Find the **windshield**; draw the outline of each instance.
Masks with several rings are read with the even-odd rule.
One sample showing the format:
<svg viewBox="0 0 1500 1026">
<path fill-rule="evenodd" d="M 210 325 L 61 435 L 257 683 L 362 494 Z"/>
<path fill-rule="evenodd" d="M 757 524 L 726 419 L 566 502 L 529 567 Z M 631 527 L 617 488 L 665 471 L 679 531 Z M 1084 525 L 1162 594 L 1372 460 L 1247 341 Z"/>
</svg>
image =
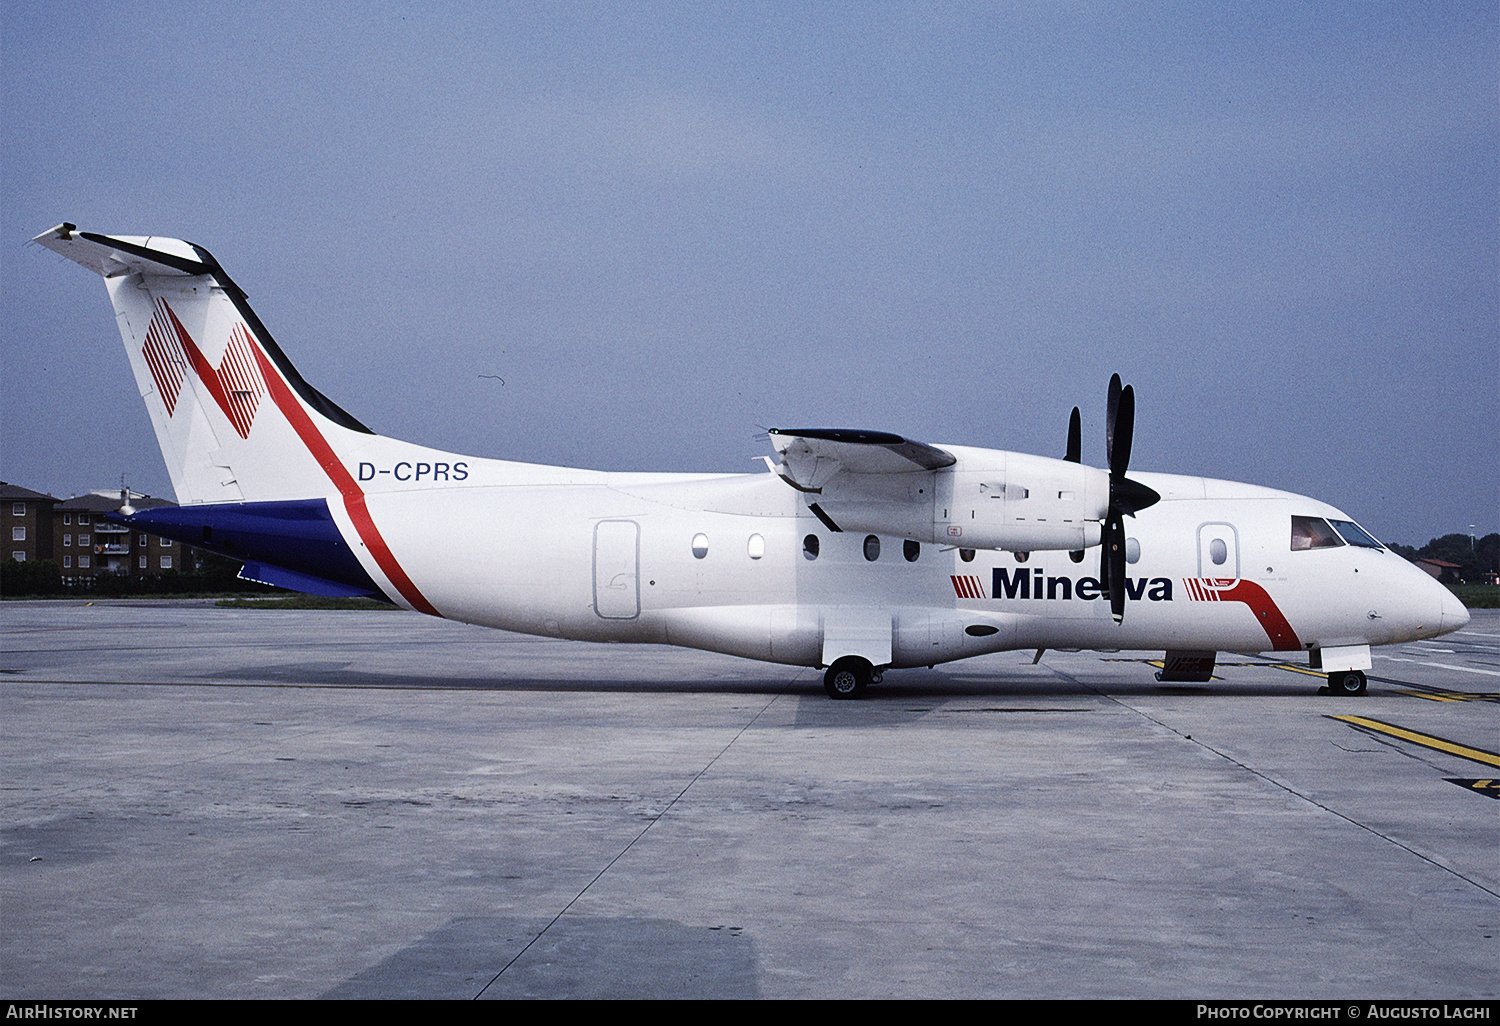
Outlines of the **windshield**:
<svg viewBox="0 0 1500 1026">
<path fill-rule="evenodd" d="M 1344 543 L 1330 526 L 1328 522 L 1320 518 L 1297 516 L 1291 516 L 1291 550 L 1296 551 L 1320 548 L 1338 547 Z"/>
<path fill-rule="evenodd" d="M 1379 542 L 1355 523 L 1348 521 L 1333 520 L 1329 522 L 1344 540 L 1351 545 L 1380 549 L 1384 547 Z"/>
</svg>

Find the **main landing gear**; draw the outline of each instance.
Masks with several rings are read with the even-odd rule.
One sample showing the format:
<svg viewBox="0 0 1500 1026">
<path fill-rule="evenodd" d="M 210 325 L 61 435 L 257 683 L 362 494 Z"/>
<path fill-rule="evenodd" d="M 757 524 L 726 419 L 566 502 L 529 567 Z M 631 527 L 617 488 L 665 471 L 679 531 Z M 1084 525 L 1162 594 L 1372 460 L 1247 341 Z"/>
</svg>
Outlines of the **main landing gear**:
<svg viewBox="0 0 1500 1026">
<path fill-rule="evenodd" d="M 1330 672 L 1327 676 L 1327 687 L 1330 694 L 1342 696 L 1356 696 L 1365 694 L 1367 690 L 1367 681 L 1366 676 L 1362 671 L 1356 670 Z"/>
<path fill-rule="evenodd" d="M 874 668 L 871 663 L 861 657 L 850 656 L 837 659 L 825 672 L 824 683 L 826 694 L 832 699 L 851 699 L 860 697 L 866 688 L 875 678 Z"/>
</svg>

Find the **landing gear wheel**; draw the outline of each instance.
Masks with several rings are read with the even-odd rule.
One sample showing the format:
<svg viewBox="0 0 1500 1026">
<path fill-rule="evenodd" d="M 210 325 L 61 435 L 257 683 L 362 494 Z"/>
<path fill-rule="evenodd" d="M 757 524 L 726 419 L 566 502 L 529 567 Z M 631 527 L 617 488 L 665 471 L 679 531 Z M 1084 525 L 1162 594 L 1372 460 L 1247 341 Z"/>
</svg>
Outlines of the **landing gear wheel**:
<svg viewBox="0 0 1500 1026">
<path fill-rule="evenodd" d="M 1328 687 L 1331 694 L 1342 696 L 1356 696 L 1365 694 L 1367 690 L 1367 681 L 1366 676 L 1361 670 L 1330 672 L 1327 677 Z"/>
<path fill-rule="evenodd" d="M 835 661 L 825 673 L 824 684 L 826 693 L 832 699 L 851 699 L 860 697 L 873 678 L 873 666 L 867 661 L 858 657 L 846 657 Z"/>
</svg>

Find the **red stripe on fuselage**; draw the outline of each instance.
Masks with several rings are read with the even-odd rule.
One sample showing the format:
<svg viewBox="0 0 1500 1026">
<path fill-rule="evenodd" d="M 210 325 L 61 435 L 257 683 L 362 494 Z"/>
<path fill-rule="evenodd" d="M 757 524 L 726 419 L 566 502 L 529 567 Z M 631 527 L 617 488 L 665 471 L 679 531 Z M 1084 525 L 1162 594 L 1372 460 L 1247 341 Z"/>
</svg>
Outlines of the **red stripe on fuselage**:
<svg viewBox="0 0 1500 1026">
<path fill-rule="evenodd" d="M 1274 650 L 1281 651 L 1300 650 L 1302 646 L 1297 635 L 1266 590 L 1262 586 L 1246 580 L 1241 580 L 1231 588 L 1218 592 L 1222 600 L 1243 602 L 1254 612 L 1273 644 Z"/>
<path fill-rule="evenodd" d="M 257 345 L 252 351 L 272 398 L 341 495 L 354 526 L 380 568 L 405 599 L 418 611 L 435 616 L 441 616 L 410 579 L 390 550 L 368 512 L 364 494 L 285 383 Z"/>
<path fill-rule="evenodd" d="M 1274 650 L 1281 651 L 1300 650 L 1302 646 L 1297 635 L 1268 592 L 1260 585 L 1244 580 L 1233 583 L 1231 587 L 1221 587 L 1231 582 L 1223 580 L 1185 579 L 1191 596 L 1196 601 L 1218 601 L 1239 602 L 1248 606 L 1266 632 Z"/>
</svg>

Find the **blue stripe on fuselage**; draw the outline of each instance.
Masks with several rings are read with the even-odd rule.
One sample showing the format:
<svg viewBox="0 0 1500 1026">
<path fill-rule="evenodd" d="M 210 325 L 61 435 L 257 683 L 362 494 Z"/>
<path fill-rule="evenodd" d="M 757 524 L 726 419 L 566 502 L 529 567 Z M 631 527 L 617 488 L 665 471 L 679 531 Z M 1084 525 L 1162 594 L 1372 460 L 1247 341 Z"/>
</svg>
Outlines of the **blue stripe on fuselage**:
<svg viewBox="0 0 1500 1026">
<path fill-rule="evenodd" d="M 324 498 L 307 500 L 189 505 L 143 509 L 128 515 L 106 514 L 109 520 L 241 560 L 262 563 L 298 574 L 333 582 L 368 594 L 384 597 L 380 589 L 365 571 L 333 520 Z"/>
</svg>

